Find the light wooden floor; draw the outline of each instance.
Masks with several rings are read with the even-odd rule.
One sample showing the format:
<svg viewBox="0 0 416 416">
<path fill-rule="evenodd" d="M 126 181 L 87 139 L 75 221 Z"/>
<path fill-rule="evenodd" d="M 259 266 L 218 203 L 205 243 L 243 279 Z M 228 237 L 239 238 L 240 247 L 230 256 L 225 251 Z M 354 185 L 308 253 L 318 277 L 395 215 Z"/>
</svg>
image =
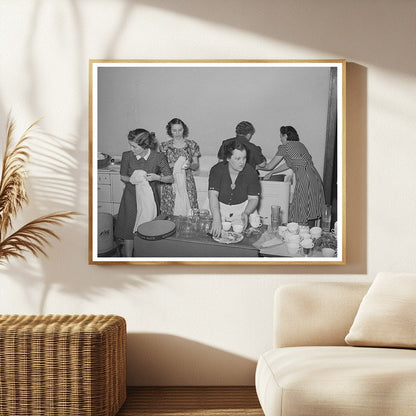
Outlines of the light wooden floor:
<svg viewBox="0 0 416 416">
<path fill-rule="evenodd" d="M 239 386 L 237 387 L 227 387 L 128 387 L 127 392 L 127 399 L 117 416 L 136 416 L 140 415 L 155 416 L 247 416 L 264 416 L 258 401 L 254 387 Z"/>
</svg>

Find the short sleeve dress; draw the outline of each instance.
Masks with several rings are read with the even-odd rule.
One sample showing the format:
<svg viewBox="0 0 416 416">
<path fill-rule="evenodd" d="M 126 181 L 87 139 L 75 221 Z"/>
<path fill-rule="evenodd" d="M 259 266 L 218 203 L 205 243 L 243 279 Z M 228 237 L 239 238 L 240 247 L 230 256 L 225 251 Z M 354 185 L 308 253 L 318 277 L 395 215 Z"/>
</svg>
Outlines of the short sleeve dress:
<svg viewBox="0 0 416 416">
<path fill-rule="evenodd" d="M 261 196 L 261 186 L 256 172 L 254 168 L 248 164 L 246 164 L 243 170 L 238 175 L 235 181 L 235 185 L 233 188 L 228 166 L 228 162 L 219 162 L 211 168 L 209 176 L 209 184 L 208 189 L 217 191 L 219 202 L 229 205 L 236 205 L 247 201 L 249 195 L 252 196 Z"/>
<path fill-rule="evenodd" d="M 298 141 L 288 141 L 278 147 L 277 155 L 283 157 L 288 167 L 294 171 L 296 182 L 292 202 L 289 208 L 288 218 L 289 222 L 307 223 L 307 221 L 320 217 L 322 208 L 325 203 L 325 199 L 322 179 L 321 178 L 312 161 L 312 158 L 304 144 Z"/>
<path fill-rule="evenodd" d="M 147 160 L 143 158 L 137 159 L 132 151 L 123 152 L 121 162 L 120 175 L 125 176 L 131 176 L 135 170 L 143 170 L 149 173 L 155 173 L 164 176 L 168 176 L 172 174 L 170 167 L 164 154 L 155 151 L 151 151 Z M 136 198 L 136 190 L 135 186 L 129 182 L 125 184 L 115 227 L 115 237 L 130 240 L 134 239 L 133 229 L 135 224 L 137 211 Z M 157 213 L 160 214 L 160 202 L 158 186 L 159 182 L 155 181 L 148 182 L 152 189 L 157 209 Z"/>
<path fill-rule="evenodd" d="M 173 144 L 173 139 L 160 143 L 160 151 L 165 154 L 170 167 L 174 167 L 173 166 L 180 156 L 184 156 L 187 160 L 192 160 L 192 158 L 201 156 L 200 148 L 196 141 L 188 139 L 185 139 L 185 146 L 182 148 L 176 148 Z M 172 184 L 162 184 L 161 207 L 161 213 L 168 215 L 172 215 L 174 210 L 175 193 Z M 193 172 L 188 168 L 186 171 L 186 188 L 191 208 L 198 209 L 197 192 Z"/>
</svg>

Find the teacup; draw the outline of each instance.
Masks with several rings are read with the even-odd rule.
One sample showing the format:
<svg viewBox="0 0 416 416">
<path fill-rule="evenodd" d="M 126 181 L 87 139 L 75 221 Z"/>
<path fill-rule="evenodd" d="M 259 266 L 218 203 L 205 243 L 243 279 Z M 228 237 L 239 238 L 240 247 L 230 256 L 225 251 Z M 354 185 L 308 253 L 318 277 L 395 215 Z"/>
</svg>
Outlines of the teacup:
<svg viewBox="0 0 416 416">
<path fill-rule="evenodd" d="M 259 215 L 254 214 L 250 214 L 249 218 L 249 222 L 250 224 L 253 228 L 257 228 L 261 226 L 262 225 L 261 220 Z"/>
<path fill-rule="evenodd" d="M 286 232 L 287 232 L 287 226 L 278 226 L 278 234 L 282 237 L 284 237 Z"/>
<path fill-rule="evenodd" d="M 225 221 L 223 221 L 222 224 L 222 229 L 226 231 L 230 230 L 231 228 L 231 222 Z"/>
<path fill-rule="evenodd" d="M 298 253 L 299 249 L 299 243 L 291 242 L 287 243 L 286 242 L 287 249 L 289 254 L 292 255 L 296 255 Z"/>
<path fill-rule="evenodd" d="M 301 241 L 305 240 L 306 239 L 311 239 L 311 234 L 308 232 L 300 232 L 299 236 L 300 236 Z"/>
<path fill-rule="evenodd" d="M 294 234 L 288 233 L 285 236 L 285 241 L 289 243 L 299 243 L 300 241 L 300 236 L 298 234 Z"/>
<path fill-rule="evenodd" d="M 322 255 L 325 257 L 334 257 L 335 253 L 335 250 L 331 248 L 325 247 L 326 248 L 322 248 Z"/>
<path fill-rule="evenodd" d="M 312 239 L 308 238 L 310 239 L 305 239 L 300 243 L 303 248 L 313 248 L 314 244 Z"/>
<path fill-rule="evenodd" d="M 301 243 L 302 249 L 305 256 L 309 256 L 311 253 L 311 251 L 314 246 L 312 239 L 304 239 Z"/>
<path fill-rule="evenodd" d="M 310 233 L 313 238 L 317 238 L 321 237 L 322 231 L 323 230 L 319 227 L 313 227 L 310 229 Z"/>
<path fill-rule="evenodd" d="M 237 223 L 233 223 L 232 225 L 233 231 L 239 234 L 242 233 L 244 227 L 243 224 Z"/>
<path fill-rule="evenodd" d="M 295 222 L 291 222 L 287 224 L 287 228 L 289 232 L 294 233 L 298 233 L 299 229 L 299 224 Z"/>
</svg>

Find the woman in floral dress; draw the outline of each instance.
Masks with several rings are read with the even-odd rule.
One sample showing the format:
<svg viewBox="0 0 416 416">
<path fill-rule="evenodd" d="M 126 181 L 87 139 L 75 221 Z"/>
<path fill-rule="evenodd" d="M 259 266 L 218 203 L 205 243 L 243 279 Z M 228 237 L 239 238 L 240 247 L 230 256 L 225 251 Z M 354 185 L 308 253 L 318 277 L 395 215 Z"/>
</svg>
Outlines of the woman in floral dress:
<svg viewBox="0 0 416 416">
<path fill-rule="evenodd" d="M 198 209 L 197 194 L 193 172 L 199 168 L 199 158 L 201 155 L 199 146 L 195 140 L 188 139 L 189 129 L 183 121 L 177 118 L 173 118 L 166 126 L 167 133 L 172 139 L 161 143 L 160 150 L 165 155 L 172 170 L 180 157 L 184 158 L 185 162 L 181 167 L 185 173 L 186 193 L 189 200 L 190 208 L 194 209 Z M 176 195 L 175 188 L 172 184 L 165 184 L 162 186 L 161 201 L 161 214 L 173 215 L 174 211 Z"/>
</svg>

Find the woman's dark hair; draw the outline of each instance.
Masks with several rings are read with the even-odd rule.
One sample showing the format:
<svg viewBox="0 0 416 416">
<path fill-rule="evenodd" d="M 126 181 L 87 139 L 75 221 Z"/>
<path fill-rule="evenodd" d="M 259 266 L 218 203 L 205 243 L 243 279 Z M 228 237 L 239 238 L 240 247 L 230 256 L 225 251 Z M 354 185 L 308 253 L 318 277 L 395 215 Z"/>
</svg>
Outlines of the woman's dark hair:
<svg viewBox="0 0 416 416">
<path fill-rule="evenodd" d="M 131 141 L 142 147 L 144 149 L 155 149 L 156 143 L 155 133 L 147 131 L 147 130 L 140 128 L 133 130 L 128 133 L 128 141 Z"/>
<path fill-rule="evenodd" d="M 230 143 L 225 146 L 224 153 L 226 160 L 230 159 L 233 154 L 234 149 L 235 150 L 246 151 L 246 155 L 248 153 L 247 150 L 246 146 L 243 144 L 238 140 L 232 140 Z"/>
<path fill-rule="evenodd" d="M 252 136 L 255 132 L 255 129 L 251 122 L 245 121 L 240 121 L 242 122 L 238 123 L 235 130 L 237 135 L 243 135 L 252 134 Z"/>
<path fill-rule="evenodd" d="M 187 126 L 182 120 L 178 118 L 173 118 L 175 119 L 170 120 L 166 126 L 166 130 L 168 135 L 171 137 L 173 137 L 171 129 L 172 129 L 172 125 L 177 124 L 178 124 L 182 125 L 183 129 L 183 136 L 184 138 L 188 137 L 189 133 L 189 130 Z"/>
<path fill-rule="evenodd" d="M 287 136 L 287 140 L 290 141 L 299 141 L 299 137 L 297 132 L 294 127 L 290 126 L 281 126 L 280 131 L 281 134 L 286 134 Z"/>
</svg>

